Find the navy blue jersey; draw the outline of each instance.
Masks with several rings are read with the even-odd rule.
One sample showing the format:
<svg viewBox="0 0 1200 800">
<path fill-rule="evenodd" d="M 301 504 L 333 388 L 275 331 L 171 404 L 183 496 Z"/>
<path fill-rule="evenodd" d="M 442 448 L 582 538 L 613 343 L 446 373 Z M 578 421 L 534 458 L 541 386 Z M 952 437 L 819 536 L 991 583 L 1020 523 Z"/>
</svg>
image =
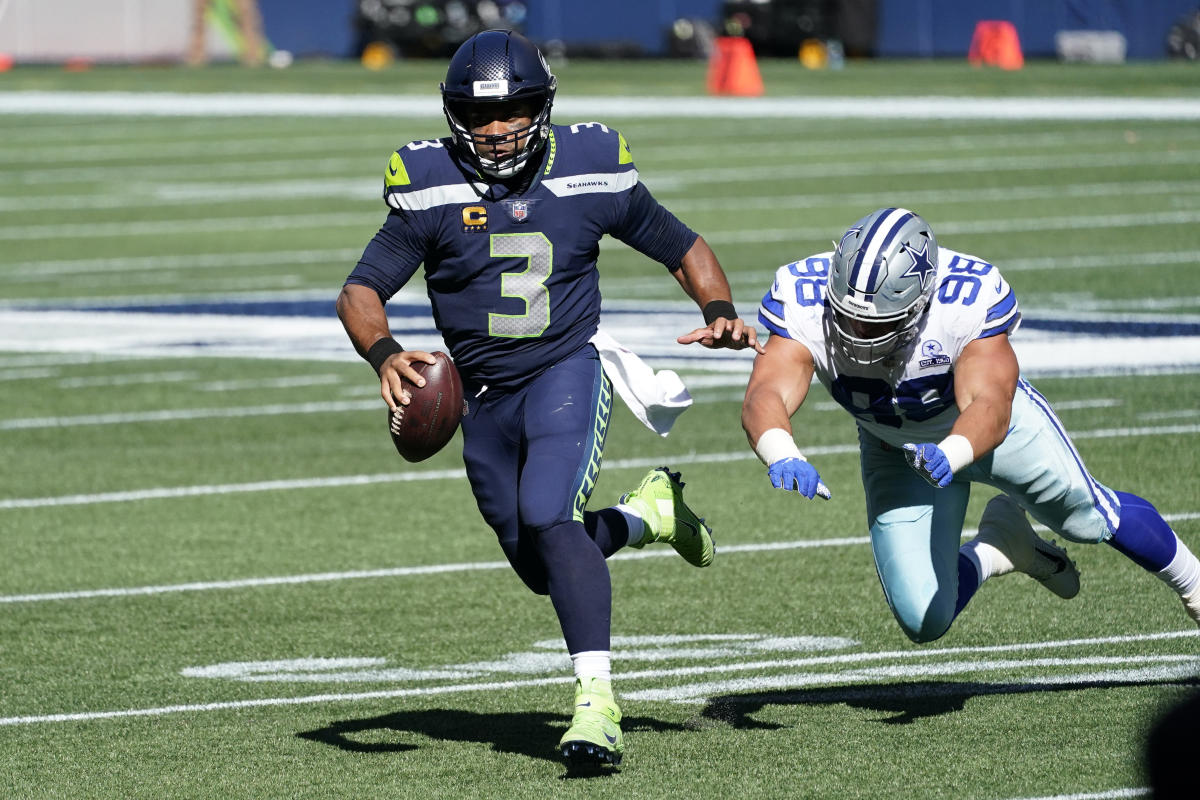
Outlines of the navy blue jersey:
<svg viewBox="0 0 1200 800">
<path fill-rule="evenodd" d="M 606 232 L 675 271 L 698 236 L 661 206 L 641 183 L 626 142 L 619 133 L 595 122 L 553 126 L 532 182 L 520 193 L 484 181 L 455 158 L 450 139 L 412 142 L 390 156 L 383 195 L 392 210 L 346 282 L 372 288 L 385 302 L 404 286 L 422 263 L 435 321 L 463 378 L 474 385 L 512 386 L 579 350 L 596 332 L 600 311 L 597 260 L 600 239 Z"/>
</svg>

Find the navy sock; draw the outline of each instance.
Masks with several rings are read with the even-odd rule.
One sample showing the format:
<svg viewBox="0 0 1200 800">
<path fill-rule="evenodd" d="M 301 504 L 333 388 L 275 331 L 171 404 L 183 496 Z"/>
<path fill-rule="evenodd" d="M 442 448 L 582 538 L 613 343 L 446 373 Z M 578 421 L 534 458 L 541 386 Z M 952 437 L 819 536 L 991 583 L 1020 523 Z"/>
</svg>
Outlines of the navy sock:
<svg viewBox="0 0 1200 800">
<path fill-rule="evenodd" d="M 979 575 L 974 562 L 960 551 L 958 558 L 958 595 L 954 612 L 955 618 L 962 611 L 978 589 L 980 584 Z"/>
<path fill-rule="evenodd" d="M 555 525 L 536 534 L 537 548 L 545 566 L 550 597 L 560 623 L 569 653 L 610 650 L 611 605 L 612 601 L 610 577 L 603 553 L 591 539 L 582 523 L 574 521 Z"/>
<path fill-rule="evenodd" d="M 584 525 L 587 533 L 595 543 L 605 558 L 609 557 L 627 544 L 629 532 L 624 515 L 615 509 L 611 508 L 605 508 L 594 512 L 585 512 L 584 519 Z"/>
<path fill-rule="evenodd" d="M 1149 502 L 1139 496 L 1123 492 L 1115 492 L 1121 504 L 1121 513 L 1119 527 L 1108 542 L 1114 548 L 1147 570 L 1156 573 L 1166 568 L 1172 561 L 1176 553 L 1177 539 L 1169 525 Z"/>
</svg>

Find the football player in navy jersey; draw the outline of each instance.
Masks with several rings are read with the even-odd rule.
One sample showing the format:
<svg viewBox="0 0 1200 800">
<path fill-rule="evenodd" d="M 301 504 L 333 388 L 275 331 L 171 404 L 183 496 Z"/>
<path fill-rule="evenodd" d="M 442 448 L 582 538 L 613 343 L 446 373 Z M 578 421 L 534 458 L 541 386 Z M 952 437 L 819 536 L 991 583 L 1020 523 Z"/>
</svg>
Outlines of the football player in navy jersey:
<svg viewBox="0 0 1200 800">
<path fill-rule="evenodd" d="M 1182 599 L 1187 613 L 1200 624 L 1200 563 L 1149 502 L 1131 493 L 1111 490 L 1092 477 L 1046 399 L 1022 378 L 1009 339 L 1021 321 L 1015 295 L 996 267 L 978 258 L 939 246 L 927 222 L 907 209 L 885 207 L 863 218 L 845 232 L 835 250 L 782 266 L 760 307 L 759 320 L 772 334 L 755 363 L 743 403 L 742 423 L 775 488 L 828 499 L 829 491 L 794 443 L 791 419 L 805 399 L 814 375 L 857 422 L 871 546 L 889 607 L 908 638 L 920 643 L 940 638 L 986 578 L 1017 571 L 1028 574 L 1060 597 L 1071 599 L 1079 590 L 1079 572 L 1062 548 L 1036 535 L 1025 513 L 1072 542 L 1107 543 L 1168 584 Z M 983 483 L 1002 492 L 986 504 L 975 539 L 959 546 L 971 483 Z"/>
<path fill-rule="evenodd" d="M 451 59 L 441 94 L 450 137 L 410 143 L 392 154 L 386 170 L 384 197 L 391 211 L 344 285 L 336 307 L 353 345 L 379 374 L 383 398 L 391 409 L 410 402 L 401 378 L 423 385 L 413 362 L 434 363 L 430 353 L 404 349 L 391 336 L 384 305 L 422 266 L 435 321 L 463 379 L 470 407 L 462 423 L 464 463 L 478 506 L 515 571 L 534 593 L 550 595 L 577 675 L 573 719 L 558 748 L 570 766 L 619 764 L 624 746 L 610 672 L 611 585 L 605 558 L 622 547 L 666 541 L 694 566 L 708 566 L 715 554 L 710 531 L 683 501 L 678 474 L 654 469 L 616 507 L 594 511 L 585 509 L 598 473 L 613 392 L 594 345 L 600 310 L 597 260 L 600 237 L 609 234 L 664 265 L 703 312 L 704 325 L 676 339 L 710 348 L 759 349 L 754 328 L 737 317 L 725 275 L 707 243 L 660 205 L 641 182 L 623 135 L 597 122 L 555 126 L 549 120 L 557 82 L 538 49 L 518 33 L 492 30 L 468 38 Z"/>
</svg>

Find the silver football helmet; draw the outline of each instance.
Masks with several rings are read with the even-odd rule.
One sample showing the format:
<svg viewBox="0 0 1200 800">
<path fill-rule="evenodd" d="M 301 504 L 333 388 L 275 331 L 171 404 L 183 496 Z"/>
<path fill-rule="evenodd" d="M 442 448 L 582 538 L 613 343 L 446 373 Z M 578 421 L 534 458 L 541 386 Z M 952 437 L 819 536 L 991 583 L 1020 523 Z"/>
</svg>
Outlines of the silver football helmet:
<svg viewBox="0 0 1200 800">
<path fill-rule="evenodd" d="M 934 289 L 939 247 L 930 226 L 917 214 L 903 208 L 885 208 L 876 211 L 858 221 L 844 233 L 834 253 L 828 278 L 825 327 L 830 339 L 840 352 L 853 362 L 864 365 L 879 362 L 913 341 Z"/>
</svg>

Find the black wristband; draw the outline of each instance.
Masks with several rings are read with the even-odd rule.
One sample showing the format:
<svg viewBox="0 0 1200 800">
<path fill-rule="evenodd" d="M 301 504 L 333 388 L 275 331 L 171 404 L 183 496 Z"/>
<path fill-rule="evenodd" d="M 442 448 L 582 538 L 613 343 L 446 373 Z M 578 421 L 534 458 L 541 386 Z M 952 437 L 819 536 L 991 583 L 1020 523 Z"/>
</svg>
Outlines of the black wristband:
<svg viewBox="0 0 1200 800">
<path fill-rule="evenodd" d="M 380 338 L 370 347 L 365 355 L 365 358 L 378 375 L 379 374 L 383 364 L 392 354 L 403 352 L 404 348 L 394 339 L 389 336 Z"/>
<path fill-rule="evenodd" d="M 733 320 L 738 318 L 736 311 L 732 302 L 720 299 L 711 301 L 705 305 L 702 312 L 706 325 L 711 325 L 716 319 L 723 318 Z"/>
</svg>

